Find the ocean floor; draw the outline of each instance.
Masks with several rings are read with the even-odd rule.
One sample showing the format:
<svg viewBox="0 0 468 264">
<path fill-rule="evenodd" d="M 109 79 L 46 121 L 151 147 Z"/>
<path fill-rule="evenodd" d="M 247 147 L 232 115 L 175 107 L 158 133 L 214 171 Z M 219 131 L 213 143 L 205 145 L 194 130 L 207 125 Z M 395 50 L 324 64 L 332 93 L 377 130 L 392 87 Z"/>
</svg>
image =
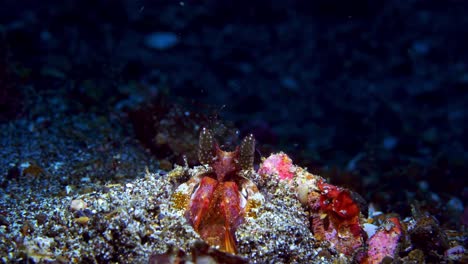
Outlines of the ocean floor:
<svg viewBox="0 0 468 264">
<path fill-rule="evenodd" d="M 57 109 L 37 108 L 35 120 L 19 119 L 1 125 L 1 170 L 7 172 L 2 178 L 0 193 L 0 252 L 4 263 L 110 263 L 175 263 L 176 259 L 190 261 L 208 260 L 212 263 L 350 263 L 357 260 L 356 254 L 343 253 L 338 246 L 333 245 L 333 235 L 330 241 L 319 239 L 311 221 L 314 212 L 307 202 L 301 204 L 299 197 L 301 182 L 295 185 L 261 176 L 256 172 L 250 176 L 264 199 L 253 217 L 246 217 L 245 221 L 236 231 L 238 253 L 234 256 L 208 247 L 184 216 L 184 211 L 174 205 L 173 195 L 181 184 L 205 169 L 199 166 L 175 165 L 175 170 L 169 171 L 160 169 L 158 160 L 136 140 L 126 116 L 90 114 L 66 115 L 61 104 L 43 104 Z M 466 260 L 465 248 L 466 234 L 461 231 L 442 229 L 433 217 L 423 212 L 418 213 L 416 208 L 412 215 L 400 220 L 406 227 L 402 238 L 393 244 L 399 249 L 390 254 L 397 261 L 403 260 L 407 263 L 418 263 L 427 253 L 433 259 L 449 262 Z M 363 203 L 359 217 L 360 225 L 372 223 L 374 229 L 385 229 L 384 213 L 368 212 L 368 204 Z M 289 173 L 312 175 L 298 166 Z M 430 242 L 423 242 L 427 232 L 435 234 Z M 45 97 L 51 102 L 58 102 L 57 98 Z M 308 184 L 304 179 L 303 186 L 314 186 L 318 183 Z M 323 219 L 330 212 L 320 211 Z M 460 210 L 455 203 L 454 210 Z"/>
</svg>

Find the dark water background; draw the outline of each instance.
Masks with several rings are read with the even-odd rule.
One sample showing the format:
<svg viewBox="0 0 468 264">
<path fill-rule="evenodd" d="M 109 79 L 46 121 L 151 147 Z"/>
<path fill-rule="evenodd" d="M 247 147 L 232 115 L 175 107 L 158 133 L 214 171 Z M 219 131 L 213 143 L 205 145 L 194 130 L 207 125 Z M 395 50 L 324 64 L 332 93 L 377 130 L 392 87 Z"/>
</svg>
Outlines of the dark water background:
<svg viewBox="0 0 468 264">
<path fill-rule="evenodd" d="M 446 202 L 455 197 L 466 204 L 468 193 L 467 184 L 468 64 L 468 4 L 464 1 L 449 0 L 445 1 L 346 1 L 342 0 L 322 1 L 138 1 L 85 1 L 26 1 L 3 0 L 0 6 L 0 121 L 6 123 L 19 119 L 36 120 L 39 116 L 36 111 L 46 101 L 37 99 L 57 94 L 68 115 L 86 112 L 108 115 L 124 113 L 163 101 L 178 105 L 189 113 L 197 112 L 229 122 L 242 135 L 253 132 L 257 139 L 259 152 L 265 156 L 271 151 L 284 150 L 295 162 L 329 178 L 331 182 L 353 188 L 365 198 L 389 210 L 409 214 L 409 201 L 416 199 L 431 207 L 435 193 L 441 207 L 431 209 L 432 213 L 451 223 L 459 221 L 443 214 Z M 137 134 L 138 139 L 144 143 L 146 134 Z"/>
</svg>

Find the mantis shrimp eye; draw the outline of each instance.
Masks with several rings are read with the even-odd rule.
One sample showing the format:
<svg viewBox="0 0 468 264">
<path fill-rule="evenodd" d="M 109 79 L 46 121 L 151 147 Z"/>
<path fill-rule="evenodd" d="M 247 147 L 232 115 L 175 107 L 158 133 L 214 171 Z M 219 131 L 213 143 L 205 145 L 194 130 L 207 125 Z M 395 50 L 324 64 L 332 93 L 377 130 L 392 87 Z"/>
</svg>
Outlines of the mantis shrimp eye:
<svg viewBox="0 0 468 264">
<path fill-rule="evenodd" d="M 248 170 L 253 168 L 254 159 L 255 145 L 255 140 L 252 134 L 250 134 L 243 139 L 240 146 L 239 153 L 239 163 L 242 170 Z"/>
<path fill-rule="evenodd" d="M 210 130 L 205 128 L 204 127 L 200 133 L 199 139 L 198 154 L 199 163 L 204 164 L 209 164 L 212 162 L 214 155 L 213 156 L 214 148 L 214 139 L 212 134 Z"/>
</svg>

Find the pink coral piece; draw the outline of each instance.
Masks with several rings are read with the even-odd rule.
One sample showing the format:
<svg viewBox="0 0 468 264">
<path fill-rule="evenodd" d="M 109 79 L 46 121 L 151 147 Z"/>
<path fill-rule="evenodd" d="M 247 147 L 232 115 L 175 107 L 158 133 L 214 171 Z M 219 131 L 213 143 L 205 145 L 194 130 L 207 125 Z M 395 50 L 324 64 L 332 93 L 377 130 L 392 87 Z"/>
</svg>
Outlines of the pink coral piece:
<svg viewBox="0 0 468 264">
<path fill-rule="evenodd" d="M 381 263 L 385 257 L 389 257 L 394 258 L 398 253 L 398 244 L 403 233 L 401 225 L 399 219 L 394 217 L 388 219 L 381 229 L 380 229 L 369 239 L 368 244 L 368 250 L 367 263 Z"/>
<path fill-rule="evenodd" d="M 264 177 L 274 175 L 278 175 L 280 180 L 289 180 L 293 179 L 294 175 L 295 167 L 292 162 L 288 155 L 281 153 L 273 154 L 268 157 L 261 165 L 258 171 L 258 173 Z"/>
</svg>

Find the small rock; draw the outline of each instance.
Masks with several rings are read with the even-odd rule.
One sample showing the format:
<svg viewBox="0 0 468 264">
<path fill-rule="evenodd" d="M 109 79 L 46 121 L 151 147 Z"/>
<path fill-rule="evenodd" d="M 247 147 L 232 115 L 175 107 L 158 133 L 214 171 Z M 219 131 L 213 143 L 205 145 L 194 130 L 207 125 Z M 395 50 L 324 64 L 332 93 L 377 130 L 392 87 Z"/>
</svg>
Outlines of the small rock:
<svg viewBox="0 0 468 264">
<path fill-rule="evenodd" d="M 145 37 L 145 45 L 151 48 L 159 50 L 164 50 L 170 48 L 174 46 L 179 42 L 179 38 L 178 37 L 175 33 L 169 32 L 155 32 Z"/>
<path fill-rule="evenodd" d="M 462 256 L 466 253 L 466 249 L 463 246 L 459 245 L 457 245 L 446 250 L 444 254 L 447 257 L 451 260 L 455 261 L 459 261 L 464 257 Z"/>
<path fill-rule="evenodd" d="M 411 51 L 416 54 L 419 55 L 425 55 L 429 52 L 431 48 L 429 43 L 427 41 L 421 40 L 417 40 L 412 43 Z"/>
<path fill-rule="evenodd" d="M 1 215 L 0 216 L 0 226 L 9 226 L 10 223 L 9 222 L 5 216 Z"/>
<path fill-rule="evenodd" d="M 82 177 L 80 181 L 83 183 L 87 183 L 91 182 L 91 179 L 88 177 L 83 177 L 83 179 Z"/>
<path fill-rule="evenodd" d="M 71 203 L 70 208 L 72 211 L 76 211 L 85 209 L 87 206 L 86 202 L 82 201 L 84 200 L 78 199 L 76 200 L 72 200 Z"/>
<path fill-rule="evenodd" d="M 96 202 L 95 204 L 98 206 L 96 206 L 99 210 L 106 211 L 104 212 L 110 211 L 110 207 L 109 204 L 106 200 L 99 198 Z"/>
<path fill-rule="evenodd" d="M 89 221 L 89 217 L 83 216 L 82 217 L 76 218 L 74 221 L 79 224 L 82 225 L 87 225 L 87 224 Z"/>
<path fill-rule="evenodd" d="M 463 203 L 460 199 L 453 197 L 448 201 L 447 206 L 448 209 L 453 212 L 462 213 L 464 209 Z"/>
<path fill-rule="evenodd" d="M 293 91 L 297 91 L 299 90 L 299 86 L 297 82 L 294 78 L 288 76 L 283 78 L 282 77 L 281 82 L 282 86 L 288 89 Z"/>
<path fill-rule="evenodd" d="M 373 224 L 368 223 L 364 223 L 363 226 L 364 231 L 366 232 L 368 237 L 370 238 L 371 237 L 375 234 L 378 229 L 378 226 L 377 226 Z"/>
<path fill-rule="evenodd" d="M 384 148 L 384 149 L 388 150 L 392 150 L 396 147 L 398 143 L 398 139 L 394 137 L 389 136 L 389 137 L 384 138 L 382 144 Z"/>
<path fill-rule="evenodd" d="M 32 234 L 34 230 L 34 226 L 28 221 L 25 221 L 22 226 L 21 229 L 21 234 L 24 236 L 30 235 Z"/>
<path fill-rule="evenodd" d="M 47 219 L 47 215 L 44 213 L 38 213 L 40 214 L 36 215 L 36 219 L 38 224 L 40 225 L 44 225 L 42 224 L 46 223 Z"/>
<path fill-rule="evenodd" d="M 71 193 L 73 190 L 74 189 L 70 186 L 68 184 L 65 188 L 65 192 L 67 195 Z"/>
</svg>

